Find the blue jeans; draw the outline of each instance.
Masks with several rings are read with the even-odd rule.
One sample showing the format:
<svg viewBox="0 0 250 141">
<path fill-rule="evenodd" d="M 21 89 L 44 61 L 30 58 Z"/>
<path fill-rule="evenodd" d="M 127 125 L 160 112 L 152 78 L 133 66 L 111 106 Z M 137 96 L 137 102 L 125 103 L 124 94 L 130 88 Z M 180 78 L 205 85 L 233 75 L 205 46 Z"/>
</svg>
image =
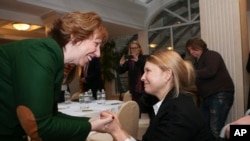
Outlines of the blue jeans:
<svg viewBox="0 0 250 141">
<path fill-rule="evenodd" d="M 218 141 L 219 139 L 219 135 L 221 130 L 225 124 L 229 112 L 234 100 L 234 92 L 218 92 L 220 93 L 216 93 L 208 97 L 202 99 L 201 106 L 200 104 L 200 109 L 206 120 L 211 131 L 214 141 Z"/>
</svg>

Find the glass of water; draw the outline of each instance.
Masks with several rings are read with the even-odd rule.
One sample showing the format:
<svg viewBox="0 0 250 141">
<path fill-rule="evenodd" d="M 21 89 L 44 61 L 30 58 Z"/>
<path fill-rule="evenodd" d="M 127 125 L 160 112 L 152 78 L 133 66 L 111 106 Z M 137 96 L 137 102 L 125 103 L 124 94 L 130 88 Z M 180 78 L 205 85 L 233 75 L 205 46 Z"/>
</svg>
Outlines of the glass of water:
<svg viewBox="0 0 250 141">
<path fill-rule="evenodd" d="M 64 94 L 64 98 L 65 104 L 70 104 L 71 102 L 70 96 L 71 96 L 69 92 L 70 91 L 65 91 Z"/>
<path fill-rule="evenodd" d="M 80 93 L 79 95 L 79 99 L 80 109 L 81 109 L 85 108 L 83 107 L 84 103 L 84 97 L 83 93 Z"/>
</svg>

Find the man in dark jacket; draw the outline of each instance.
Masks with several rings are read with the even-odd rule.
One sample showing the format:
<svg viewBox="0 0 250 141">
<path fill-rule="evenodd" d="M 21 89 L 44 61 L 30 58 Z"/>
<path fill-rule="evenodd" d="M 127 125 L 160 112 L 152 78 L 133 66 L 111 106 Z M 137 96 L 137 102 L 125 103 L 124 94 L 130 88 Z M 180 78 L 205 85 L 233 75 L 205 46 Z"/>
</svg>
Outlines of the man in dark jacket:
<svg viewBox="0 0 250 141">
<path fill-rule="evenodd" d="M 186 47 L 188 52 L 194 60 L 194 66 L 196 70 L 196 83 L 199 95 L 201 96 L 202 100 L 200 108 L 204 115 L 207 120 L 207 122 L 210 127 L 215 140 L 219 140 L 219 134 L 222 128 L 225 124 L 229 111 L 233 103 L 234 99 L 234 85 L 231 77 L 230 76 L 223 59 L 219 53 L 208 49 L 206 43 L 202 39 L 196 38 L 187 40 Z"/>
</svg>

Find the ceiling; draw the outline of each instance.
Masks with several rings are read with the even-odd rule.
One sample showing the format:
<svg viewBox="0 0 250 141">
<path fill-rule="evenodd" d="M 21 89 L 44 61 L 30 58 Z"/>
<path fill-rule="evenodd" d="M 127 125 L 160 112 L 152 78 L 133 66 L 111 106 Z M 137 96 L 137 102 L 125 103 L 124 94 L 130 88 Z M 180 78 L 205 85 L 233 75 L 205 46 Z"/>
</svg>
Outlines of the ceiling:
<svg viewBox="0 0 250 141">
<path fill-rule="evenodd" d="M 150 18 L 150 12 L 155 13 L 168 4 L 169 6 L 172 2 L 181 1 L 183 0 L 117 0 L 107 0 L 109 1 L 98 0 L 57 0 L 0 0 L 0 44 L 12 41 L 17 40 L 28 38 L 36 38 L 45 37 L 45 30 L 43 20 L 42 20 L 44 16 L 54 12 L 60 14 L 70 11 L 78 10 L 87 11 L 95 11 L 100 14 L 103 19 L 104 23 L 108 30 L 110 37 L 116 37 L 126 35 L 130 35 L 138 33 L 141 30 L 145 30 L 148 26 L 148 21 L 146 20 Z M 25 31 L 18 31 L 13 28 L 12 24 L 16 22 L 23 22 L 38 25 L 42 27 L 33 30 Z M 250 6 L 250 3 L 248 3 L 248 11 Z"/>
<path fill-rule="evenodd" d="M 45 30 L 42 19 L 43 16 L 49 14 L 53 12 L 60 13 L 68 11 L 72 11 L 74 10 L 69 10 L 65 8 L 67 10 L 63 11 L 58 8 L 59 7 L 54 6 L 56 8 L 52 8 L 53 6 L 40 6 L 38 5 L 43 5 L 42 1 L 43 2 L 47 0 L 36 0 L 37 4 L 30 4 L 30 2 L 34 2 L 35 1 L 23 0 L 1 0 L 0 3 L 0 44 L 8 42 L 15 40 L 18 40 L 28 38 L 37 38 L 44 37 L 45 35 Z M 130 26 L 121 25 L 123 24 L 112 23 L 108 20 L 104 21 L 104 23 L 108 30 L 109 34 L 111 37 L 137 33 L 138 31 L 142 29 L 141 27 L 137 28 L 137 27 Z M 27 23 L 41 26 L 40 28 L 32 30 L 24 31 L 18 31 L 13 28 L 12 24 L 17 22 L 23 22 Z M 145 9 L 145 7 L 151 0 L 116 0 L 114 1 L 127 2 L 129 5 L 127 6 L 131 7 L 131 3 L 134 6 Z M 103 3 L 101 3 L 97 0 L 93 0 L 90 2 L 99 2 L 99 3 L 95 5 L 103 5 Z M 71 2 L 73 1 L 68 1 Z"/>
</svg>

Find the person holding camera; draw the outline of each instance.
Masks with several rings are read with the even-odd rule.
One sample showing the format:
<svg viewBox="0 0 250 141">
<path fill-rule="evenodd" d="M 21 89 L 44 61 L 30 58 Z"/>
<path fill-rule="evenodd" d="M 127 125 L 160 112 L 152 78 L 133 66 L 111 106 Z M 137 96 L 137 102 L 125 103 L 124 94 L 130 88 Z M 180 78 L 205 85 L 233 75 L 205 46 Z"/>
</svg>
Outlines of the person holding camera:
<svg viewBox="0 0 250 141">
<path fill-rule="evenodd" d="M 141 46 L 138 41 L 131 41 L 129 44 L 129 48 L 128 55 L 123 55 L 120 60 L 120 64 L 118 68 L 118 73 L 121 74 L 122 74 L 128 71 L 128 76 L 129 90 L 132 95 L 132 100 L 136 101 L 137 103 L 144 92 L 143 83 L 140 79 L 142 75 L 144 72 L 145 58 L 143 55 Z"/>
</svg>

